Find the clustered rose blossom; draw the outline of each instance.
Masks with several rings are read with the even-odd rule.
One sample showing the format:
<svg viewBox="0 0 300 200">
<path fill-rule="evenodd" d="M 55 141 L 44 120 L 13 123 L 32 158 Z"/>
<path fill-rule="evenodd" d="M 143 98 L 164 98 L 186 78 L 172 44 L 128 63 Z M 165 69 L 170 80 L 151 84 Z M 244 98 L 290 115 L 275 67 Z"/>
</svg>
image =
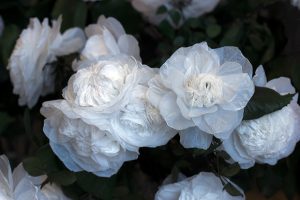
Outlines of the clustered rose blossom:
<svg viewBox="0 0 300 200">
<path fill-rule="evenodd" d="M 73 171 L 88 171 L 100 176 L 104 176 L 108 177 L 116 173 L 125 161 L 136 159 L 138 156 L 138 151 L 140 147 L 154 147 L 165 144 L 176 134 L 175 130 L 169 128 L 154 106 L 146 99 L 146 93 L 148 89 L 148 80 L 154 76 L 155 71 L 147 66 L 143 65 L 133 58 L 125 55 L 104 57 L 93 61 L 88 60 L 81 63 L 80 70 L 70 78 L 68 85 L 63 92 L 64 99 L 60 100 L 45 102 L 42 107 L 41 112 L 46 118 L 44 126 L 44 132 L 50 140 L 50 144 L 53 150 L 69 169 Z"/>
<path fill-rule="evenodd" d="M 97 24 L 90 24 L 85 28 L 85 32 L 88 38 L 84 48 L 81 53 L 81 60 L 93 60 L 106 55 L 116 55 L 123 54 L 135 57 L 136 60 L 141 60 L 140 55 L 140 51 L 138 41 L 131 35 L 126 34 L 125 30 L 119 21 L 112 17 L 107 18 L 103 15 L 98 18 Z M 73 65 L 74 70 L 78 70 L 79 64 L 78 62 Z"/>
<path fill-rule="evenodd" d="M 298 98 L 298 94 L 296 94 L 290 104 L 275 112 L 263 116 L 257 119 L 244 121 L 240 124 L 228 140 L 223 141 L 223 147 L 229 154 L 234 162 L 238 162 L 242 168 L 246 169 L 252 167 L 256 162 L 261 163 L 266 163 L 271 165 L 275 165 L 279 159 L 286 157 L 292 153 L 297 143 L 300 139 L 300 107 L 297 103 Z M 253 78 L 256 86 L 269 88 L 274 90 L 283 95 L 286 94 L 295 94 L 295 89 L 291 84 L 290 79 L 283 77 L 271 80 L 268 83 L 266 77 L 263 67 L 261 66 L 257 69 L 256 74 Z"/>
<path fill-rule="evenodd" d="M 205 149 L 209 147 L 213 136 L 222 139 L 228 138 L 232 132 L 240 123 L 243 117 L 243 110 L 254 93 L 254 86 L 251 79 L 252 75 L 252 67 L 250 63 L 241 53 L 237 48 L 231 47 L 225 47 L 217 49 L 212 49 L 210 49 L 205 42 L 189 47 L 178 49 L 162 66 L 159 73 L 149 82 L 150 88 L 147 95 L 149 100 L 155 107 L 159 109 L 162 116 L 169 126 L 180 131 L 181 142 L 186 148 L 196 147 Z"/>
<path fill-rule="evenodd" d="M 171 0 L 131 0 L 132 5 L 135 9 L 143 14 L 148 21 L 156 25 L 166 18 L 173 24 L 167 15 L 168 14 L 158 14 L 157 12 L 160 7 L 163 6 L 168 10 L 174 10 L 172 9 L 179 10 L 182 14 L 184 19 L 193 18 L 199 17 L 200 16 L 206 13 L 210 12 L 216 7 L 220 0 L 175 0 L 177 1 Z"/>
<path fill-rule="evenodd" d="M 22 163 L 17 166 L 12 172 L 9 161 L 5 155 L 1 155 L 0 158 L 0 199 L 3 200 L 55 200 L 53 199 L 62 200 L 69 200 L 69 198 L 65 196 L 61 190 L 57 185 L 48 183 L 42 187 L 41 185 L 45 179 L 45 176 L 36 177 L 32 177 L 27 174 L 23 167 Z"/>
<path fill-rule="evenodd" d="M 219 177 L 216 176 L 212 173 L 205 172 L 201 172 L 200 174 L 190 177 L 178 182 L 165 185 L 161 186 L 155 196 L 155 200 L 215 200 L 219 199 L 226 200 L 244 200 L 245 198 L 242 190 L 235 185 L 227 179 L 223 177 L 222 178 L 229 182 L 237 188 L 243 196 L 232 196 L 223 189 L 224 187 Z"/>
<path fill-rule="evenodd" d="M 51 63 L 55 61 L 57 57 L 70 54 L 76 52 L 82 48 L 85 41 L 85 37 L 83 31 L 78 28 L 69 29 L 62 34 L 60 32 L 60 27 L 63 19 L 59 16 L 59 20 L 52 20 L 52 27 L 49 26 L 48 18 L 45 18 L 41 24 L 37 18 L 32 18 L 27 29 L 23 30 L 16 44 L 12 54 L 9 60 L 8 68 L 10 72 L 10 77 L 13 84 L 13 93 L 19 95 L 19 105 L 27 105 L 30 109 L 36 104 L 40 95 L 45 95 L 54 91 L 54 80 L 55 78 L 54 69 Z"/>
</svg>

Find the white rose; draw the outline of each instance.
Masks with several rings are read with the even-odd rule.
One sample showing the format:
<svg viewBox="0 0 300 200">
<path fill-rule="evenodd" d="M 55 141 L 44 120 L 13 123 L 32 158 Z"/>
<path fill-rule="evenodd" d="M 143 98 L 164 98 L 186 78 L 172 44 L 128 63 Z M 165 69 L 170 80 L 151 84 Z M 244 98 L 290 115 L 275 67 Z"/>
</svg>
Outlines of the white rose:
<svg viewBox="0 0 300 200">
<path fill-rule="evenodd" d="M 60 56 L 75 52 L 81 49 L 85 41 L 84 33 L 78 28 L 68 29 L 62 36 L 60 33 L 61 18 L 52 22 L 52 29 L 49 25 L 47 18 L 43 20 L 42 25 L 37 18 L 32 18 L 27 29 L 23 30 L 17 42 L 9 61 L 8 68 L 10 72 L 10 76 L 14 87 L 13 92 L 19 95 L 19 105 L 26 105 L 31 108 L 36 104 L 40 95 L 46 95 L 54 90 L 54 70 L 50 63 L 56 60 L 56 56 Z"/>
<path fill-rule="evenodd" d="M 254 92 L 254 86 L 250 77 L 252 76 L 252 67 L 248 60 L 244 57 L 238 49 L 233 47 L 227 47 L 216 49 L 210 49 L 205 42 L 191 47 L 178 49 L 165 63 L 160 69 L 160 74 L 150 81 L 150 88 L 147 94 L 148 99 L 160 112 L 164 119 L 170 127 L 181 131 L 181 142 L 186 147 L 208 148 L 213 135 L 218 138 L 228 138 L 232 132 L 240 123 L 243 117 L 243 110 Z"/>
<path fill-rule="evenodd" d="M 136 159 L 139 153 L 129 151 L 119 144 L 110 130 L 110 121 L 113 114 L 119 112 L 122 106 L 127 104 L 130 99 L 131 91 L 137 84 L 139 80 L 138 69 L 143 66 L 131 57 L 123 56 L 117 56 L 115 57 L 109 57 L 105 60 L 99 60 L 92 63 L 89 61 L 85 62 L 90 67 L 85 67 L 72 76 L 69 81 L 68 85 L 64 90 L 63 95 L 65 99 L 53 101 L 45 102 L 42 107 L 41 112 L 46 118 L 44 125 L 44 132 L 50 140 L 50 144 L 53 150 L 69 169 L 73 171 L 88 171 L 100 176 L 104 176 L 108 177 L 116 173 L 125 161 Z"/>
<path fill-rule="evenodd" d="M 98 18 L 97 24 L 92 24 L 86 27 L 85 30 L 86 34 L 88 37 L 87 43 L 81 53 L 82 60 L 93 60 L 105 55 L 114 55 L 123 54 L 135 57 L 136 60 L 141 60 L 140 55 L 140 51 L 138 41 L 131 35 L 126 34 L 124 29 L 120 22 L 115 19 L 116 18 L 111 17 L 105 18 L 103 15 Z M 73 67 L 75 71 L 78 70 L 78 64 L 75 63 Z"/>
<path fill-rule="evenodd" d="M 156 74 L 154 70 L 148 67 L 144 66 L 145 67 L 139 70 L 141 79 L 139 80 L 139 84 L 134 87 L 130 92 L 129 102 L 123 106 L 119 112 L 115 113 L 114 117 L 111 118 L 111 131 L 119 141 L 125 148 L 133 151 L 137 151 L 139 147 L 155 147 L 163 145 L 167 143 L 177 132 L 169 127 L 168 126 L 160 114 L 158 109 L 155 107 L 147 100 L 146 95 L 148 88 L 148 81 Z"/>
<path fill-rule="evenodd" d="M 223 147 L 229 154 L 232 158 L 232 160 L 239 163 L 242 168 L 246 169 L 252 167 L 256 162 L 261 163 L 266 163 L 271 165 L 275 165 L 279 159 L 286 157 L 292 153 L 297 143 L 300 139 L 300 108 L 298 104 L 297 105 L 298 93 L 289 104 L 280 110 L 274 112 L 263 116 L 257 119 L 243 121 L 239 127 L 234 132 L 229 139 L 223 141 Z M 257 70 L 253 79 L 256 85 L 261 87 L 265 87 L 273 89 L 281 94 L 294 94 L 295 90 L 288 78 L 282 77 L 267 82 L 266 79 L 265 73 L 261 65 Z"/>
<path fill-rule="evenodd" d="M 192 177 L 186 179 L 182 181 L 171 184 L 161 186 L 155 196 L 155 200 L 215 200 L 219 199 L 226 200 L 244 200 L 246 197 L 238 196 L 234 197 L 229 194 L 223 189 L 224 187 L 220 179 L 212 173 L 202 172 L 201 173 Z M 226 180 L 233 185 L 243 194 L 242 190 L 228 180 Z"/>
<path fill-rule="evenodd" d="M 3 200 L 70 200 L 66 197 L 58 186 L 54 184 L 47 184 L 41 188 L 41 186 L 46 177 L 43 176 L 37 177 L 33 177 L 29 176 L 27 172 L 24 169 L 22 164 L 18 165 L 12 173 L 12 171 L 10 166 L 9 161 L 5 155 L 1 155 L 0 158 L 0 199 Z"/>
<path fill-rule="evenodd" d="M 185 19 L 198 17 L 206 13 L 210 12 L 216 7 L 220 0 L 181 0 L 177 1 L 169 0 L 131 0 L 132 5 L 136 10 L 140 12 L 146 17 L 149 22 L 157 25 L 166 18 L 171 24 L 175 26 L 172 21 L 168 16 L 167 14 L 157 14 L 157 9 L 158 11 L 159 7 L 164 6 L 169 10 L 175 9 L 181 11 L 183 16 Z"/>
</svg>

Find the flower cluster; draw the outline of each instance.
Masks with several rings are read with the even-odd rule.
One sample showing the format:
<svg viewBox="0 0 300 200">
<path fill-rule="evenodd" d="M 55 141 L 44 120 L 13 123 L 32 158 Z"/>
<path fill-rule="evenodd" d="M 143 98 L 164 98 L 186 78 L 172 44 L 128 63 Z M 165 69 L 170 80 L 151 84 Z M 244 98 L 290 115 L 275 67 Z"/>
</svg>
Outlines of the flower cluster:
<svg viewBox="0 0 300 200">
<path fill-rule="evenodd" d="M 71 64 L 74 72 L 63 91 L 61 99 L 44 102 L 40 111 L 45 118 L 43 130 L 49 141 L 52 150 L 68 169 L 75 172 L 86 171 L 101 177 L 110 177 L 118 172 L 124 162 L 138 159 L 140 147 L 157 147 L 167 144 L 178 132 L 181 145 L 186 148 L 194 148 L 209 149 L 214 138 L 222 141 L 219 149 L 227 151 L 231 158 L 228 162 L 236 162 L 244 169 L 251 167 L 256 163 L 276 164 L 278 160 L 291 154 L 300 138 L 300 108 L 297 103 L 298 95 L 288 78 L 281 77 L 268 82 L 263 67 L 258 67 L 253 77 L 253 66 L 237 47 L 210 48 L 206 42 L 199 43 L 192 46 L 179 48 L 165 62 L 159 69 L 152 68 L 142 63 L 138 41 L 131 35 L 127 34 L 121 23 L 114 18 L 100 16 L 96 24 L 88 25 L 83 32 L 80 28 L 69 29 L 64 34 L 60 33 L 61 18 L 53 21 L 51 27 L 46 18 L 41 24 L 36 18 L 32 19 L 28 28 L 23 31 L 10 58 L 8 66 L 15 93 L 20 95 L 19 104 L 33 107 L 40 96 L 53 91 L 55 74 L 52 63 L 60 56 L 78 52 L 80 57 Z M 235 200 L 244 199 L 243 195 L 235 198 L 224 190 L 224 182 L 233 185 L 227 178 L 203 172 L 199 174 L 176 183 L 162 186 L 156 194 L 155 200 L 231 199 Z M 156 14 L 157 9 L 163 5 L 169 9 L 180 9 L 185 18 L 196 17 L 212 10 L 217 4 L 219 0 L 163 1 L 154 1 L 132 0 L 133 6 L 140 11 L 153 23 L 160 23 L 166 16 Z M 12 175 L 7 166 L 7 158 L 2 156 L 0 166 L 4 184 L 0 189 L 0 196 L 19 199 L 18 182 L 28 184 L 28 195 L 42 195 L 37 199 L 50 199 L 48 191 L 60 190 L 55 186 L 47 185 L 41 190 L 41 177 L 36 184 L 24 171 L 21 164 Z M 257 119 L 243 120 L 245 109 L 255 93 L 255 87 L 269 88 L 282 95 L 293 94 L 293 98 L 289 104 L 275 112 L 264 115 Z M 238 187 L 239 193 L 244 193 Z"/>
<path fill-rule="evenodd" d="M 23 167 L 22 163 L 17 166 L 12 172 L 9 161 L 5 155 L 1 155 L 0 158 L 0 199 L 3 200 L 45 200 L 51 200 L 55 199 L 60 200 L 69 200 L 69 198 L 65 196 L 61 190 L 57 185 L 48 183 L 42 187 L 43 181 L 47 178 L 43 176 L 37 177 L 32 177 L 27 174 Z"/>
<path fill-rule="evenodd" d="M 175 130 L 169 128 L 161 116 L 158 110 L 147 100 L 146 95 L 148 88 L 148 80 L 155 75 L 155 71 L 147 66 L 141 64 L 133 58 L 126 55 L 116 55 L 118 56 L 105 57 L 92 61 L 87 60 L 81 63 L 80 70 L 70 78 L 68 85 L 63 92 L 64 99 L 44 103 L 41 112 L 47 119 L 45 120 L 44 131 L 50 140 L 50 145 L 55 152 L 70 170 L 75 171 L 79 171 L 83 170 L 91 172 L 99 176 L 110 176 L 116 173 L 125 161 L 136 159 L 138 156 L 138 149 L 141 147 L 154 147 L 165 144 L 176 134 Z"/>
</svg>

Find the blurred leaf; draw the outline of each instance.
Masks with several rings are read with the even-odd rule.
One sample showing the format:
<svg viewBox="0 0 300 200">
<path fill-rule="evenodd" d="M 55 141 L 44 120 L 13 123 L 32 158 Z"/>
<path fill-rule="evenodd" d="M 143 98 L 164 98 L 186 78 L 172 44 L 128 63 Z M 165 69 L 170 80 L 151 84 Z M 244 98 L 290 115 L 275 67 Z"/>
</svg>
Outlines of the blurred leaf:
<svg viewBox="0 0 300 200">
<path fill-rule="evenodd" d="M 113 192 L 116 180 L 116 178 L 115 176 L 108 178 L 104 178 L 98 177 L 95 175 L 91 173 L 85 172 L 81 172 L 76 174 L 77 179 L 77 183 L 81 188 L 87 192 L 92 194 L 104 200 L 107 200 L 112 199 Z"/>
<path fill-rule="evenodd" d="M 24 168 L 28 173 L 29 175 L 33 176 L 37 176 L 44 175 L 46 173 L 45 169 L 40 160 L 36 157 L 29 157 L 24 160 L 23 159 L 23 164 Z"/>
<path fill-rule="evenodd" d="M 20 32 L 20 29 L 15 25 L 10 25 L 6 26 L 2 34 L 0 41 L 0 47 L 1 45 L 0 51 L 1 59 L 4 66 L 7 66 L 8 62 L 8 60 L 13 49 Z"/>
<path fill-rule="evenodd" d="M 232 25 L 231 26 L 225 33 L 220 43 L 221 46 L 229 46 L 231 45 L 238 46 L 239 43 L 243 32 L 243 27 L 242 23 L 238 22 L 237 22 Z"/>
<path fill-rule="evenodd" d="M 167 20 L 164 20 L 160 23 L 159 28 L 159 29 L 163 35 L 164 35 L 170 39 L 173 40 L 173 39 L 175 35 L 174 29 Z"/>
<path fill-rule="evenodd" d="M 50 182 L 54 182 L 60 185 L 66 186 L 69 185 L 73 184 L 76 180 L 76 177 L 74 173 L 66 170 L 64 170 L 62 171 L 54 172 L 47 174 Z"/>
<path fill-rule="evenodd" d="M 15 120 L 6 113 L 2 112 L 0 112 L 0 136 L 4 130 L 5 130 L 8 125 L 14 121 Z"/>
<path fill-rule="evenodd" d="M 232 164 L 221 169 L 220 172 L 221 175 L 227 177 L 231 177 L 239 173 L 240 169 L 239 164 L 237 163 L 233 163 L 235 164 Z"/>
<path fill-rule="evenodd" d="M 230 195 L 235 196 L 243 196 L 243 194 L 233 185 L 229 182 L 227 183 L 226 183 L 223 189 L 227 191 Z"/>
<path fill-rule="evenodd" d="M 221 26 L 220 26 L 216 24 L 212 24 L 212 25 L 207 26 L 206 30 L 206 34 L 211 38 L 214 38 L 218 36 L 221 32 Z"/>
<path fill-rule="evenodd" d="M 179 47 L 183 46 L 185 41 L 185 38 L 181 36 L 177 36 L 174 40 L 173 42 L 174 46 Z"/>
<path fill-rule="evenodd" d="M 218 151 L 216 152 L 217 156 L 221 157 L 225 160 L 229 160 L 231 158 L 229 154 L 227 152 L 223 151 Z"/>
<path fill-rule="evenodd" d="M 181 19 L 181 13 L 177 10 L 170 10 L 169 13 L 170 16 L 175 25 L 178 25 Z"/>
<path fill-rule="evenodd" d="M 159 7 L 156 13 L 157 14 L 164 14 L 168 11 L 166 7 L 166 6 L 163 5 Z"/>
<path fill-rule="evenodd" d="M 254 94 L 248 103 L 246 107 L 244 112 L 244 116 L 243 120 L 249 120 L 256 119 L 265 115 L 276 111 L 281 109 L 285 106 L 289 104 L 292 99 L 293 95 L 289 94 L 285 95 L 281 95 L 272 89 L 260 87 L 256 87 L 255 89 L 255 93 Z"/>
<path fill-rule="evenodd" d="M 52 13 L 52 17 L 54 18 L 58 18 L 61 14 L 63 18 L 62 27 L 62 31 L 64 31 L 69 28 L 74 27 L 79 27 L 83 28 L 85 26 L 87 14 L 87 7 L 85 2 L 80 0 L 73 0 L 72 3 L 68 0 L 57 0 L 54 7 Z"/>
<path fill-rule="evenodd" d="M 28 135 L 31 135 L 32 134 L 31 129 L 31 120 L 30 113 L 29 109 L 26 108 L 24 112 L 24 116 L 23 116 L 25 131 Z"/>
</svg>

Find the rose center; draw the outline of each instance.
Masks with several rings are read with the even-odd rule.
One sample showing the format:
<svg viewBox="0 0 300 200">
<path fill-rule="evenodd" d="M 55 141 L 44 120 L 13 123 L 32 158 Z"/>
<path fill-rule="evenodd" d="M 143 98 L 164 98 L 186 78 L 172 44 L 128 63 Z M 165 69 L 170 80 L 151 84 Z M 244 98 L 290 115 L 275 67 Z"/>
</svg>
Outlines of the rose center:
<svg viewBox="0 0 300 200">
<path fill-rule="evenodd" d="M 186 95 L 186 99 L 189 104 L 194 107 L 209 107 L 218 103 L 220 100 L 222 96 L 222 80 L 219 78 L 213 75 L 207 74 L 201 74 L 197 75 L 193 75 L 188 78 L 185 82 Z"/>
</svg>

